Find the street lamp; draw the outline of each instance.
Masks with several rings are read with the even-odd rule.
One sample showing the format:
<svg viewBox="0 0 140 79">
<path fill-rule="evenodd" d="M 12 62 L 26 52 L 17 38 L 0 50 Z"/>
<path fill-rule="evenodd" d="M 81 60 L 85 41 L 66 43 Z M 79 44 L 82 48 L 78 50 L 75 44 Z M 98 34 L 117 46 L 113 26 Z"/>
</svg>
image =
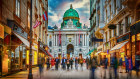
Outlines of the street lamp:
<svg viewBox="0 0 140 79">
<path fill-rule="evenodd" d="M 32 68 L 32 0 L 30 0 L 30 47 L 29 60 L 29 70 L 28 79 L 33 79 Z"/>
</svg>

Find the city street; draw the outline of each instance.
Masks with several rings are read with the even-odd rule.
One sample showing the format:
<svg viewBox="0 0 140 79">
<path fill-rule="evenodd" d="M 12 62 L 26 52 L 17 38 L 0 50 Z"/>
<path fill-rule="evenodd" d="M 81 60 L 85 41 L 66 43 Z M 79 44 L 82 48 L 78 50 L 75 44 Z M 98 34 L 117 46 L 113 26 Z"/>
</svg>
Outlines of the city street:
<svg viewBox="0 0 140 79">
<path fill-rule="evenodd" d="M 72 70 L 66 71 L 68 70 L 63 70 L 59 69 L 58 71 L 54 70 L 50 70 L 46 71 L 45 67 L 44 70 L 44 71 L 41 77 L 41 79 L 91 79 L 89 78 L 90 76 L 90 71 L 86 69 L 85 65 L 83 68 L 83 71 L 80 70 L 80 66 L 78 70 L 78 71 L 74 69 Z M 19 72 L 15 74 L 11 75 L 1 78 L 2 79 L 27 79 L 28 75 L 28 71 L 22 71 L 20 72 Z M 95 79 L 104 79 L 104 69 L 103 69 L 99 67 L 98 67 L 95 72 Z M 127 78 L 127 73 L 118 73 L 119 78 L 118 79 L 139 79 L 140 77 L 139 75 L 139 78 L 136 77 L 136 75 L 135 71 L 132 71 L 132 78 Z M 38 67 L 34 68 L 33 69 L 33 77 L 34 79 L 38 79 L 40 78 L 39 74 Z M 106 73 L 106 79 L 110 79 L 109 76 L 109 70 L 107 70 Z M 114 77 L 110 78 L 113 79 L 114 79 Z M 112 74 L 113 76 L 113 73 Z"/>
</svg>

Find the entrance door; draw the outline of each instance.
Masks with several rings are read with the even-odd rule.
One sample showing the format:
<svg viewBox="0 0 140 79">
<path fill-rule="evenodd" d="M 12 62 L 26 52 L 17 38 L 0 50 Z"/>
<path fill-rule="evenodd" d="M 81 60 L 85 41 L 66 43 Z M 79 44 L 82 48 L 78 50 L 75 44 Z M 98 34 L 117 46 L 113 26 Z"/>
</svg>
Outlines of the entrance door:
<svg viewBox="0 0 140 79">
<path fill-rule="evenodd" d="M 67 58 L 71 58 L 69 57 L 73 55 L 71 54 L 74 54 L 74 46 L 71 44 L 70 43 L 67 47 Z"/>
<path fill-rule="evenodd" d="M 59 59 L 62 59 L 61 54 L 58 54 Z"/>
<path fill-rule="evenodd" d="M 82 58 L 82 54 L 78 54 L 80 55 L 78 56 Z"/>
</svg>

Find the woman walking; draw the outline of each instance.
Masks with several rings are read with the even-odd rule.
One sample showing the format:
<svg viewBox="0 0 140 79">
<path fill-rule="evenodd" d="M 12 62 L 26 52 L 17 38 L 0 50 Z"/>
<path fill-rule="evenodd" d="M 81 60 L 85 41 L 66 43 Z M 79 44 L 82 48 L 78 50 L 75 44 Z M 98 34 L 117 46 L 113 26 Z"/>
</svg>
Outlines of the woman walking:
<svg viewBox="0 0 140 79">
<path fill-rule="evenodd" d="M 51 65 L 53 71 L 55 68 L 55 59 L 53 57 L 51 60 Z"/>
</svg>

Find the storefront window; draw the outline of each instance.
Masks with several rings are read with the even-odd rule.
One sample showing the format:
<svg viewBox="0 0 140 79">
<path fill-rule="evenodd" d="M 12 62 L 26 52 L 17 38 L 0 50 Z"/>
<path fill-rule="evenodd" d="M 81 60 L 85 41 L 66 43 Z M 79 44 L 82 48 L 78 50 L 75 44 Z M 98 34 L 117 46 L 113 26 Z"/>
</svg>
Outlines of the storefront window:
<svg viewBox="0 0 140 79">
<path fill-rule="evenodd" d="M 15 64 L 16 68 L 19 68 L 19 47 L 21 46 L 18 46 L 15 50 Z"/>
<path fill-rule="evenodd" d="M 140 33 L 138 34 L 137 35 L 137 41 L 140 41 Z"/>
<path fill-rule="evenodd" d="M 132 38 L 132 42 L 136 41 L 135 40 L 135 35 L 133 35 Z"/>
</svg>

